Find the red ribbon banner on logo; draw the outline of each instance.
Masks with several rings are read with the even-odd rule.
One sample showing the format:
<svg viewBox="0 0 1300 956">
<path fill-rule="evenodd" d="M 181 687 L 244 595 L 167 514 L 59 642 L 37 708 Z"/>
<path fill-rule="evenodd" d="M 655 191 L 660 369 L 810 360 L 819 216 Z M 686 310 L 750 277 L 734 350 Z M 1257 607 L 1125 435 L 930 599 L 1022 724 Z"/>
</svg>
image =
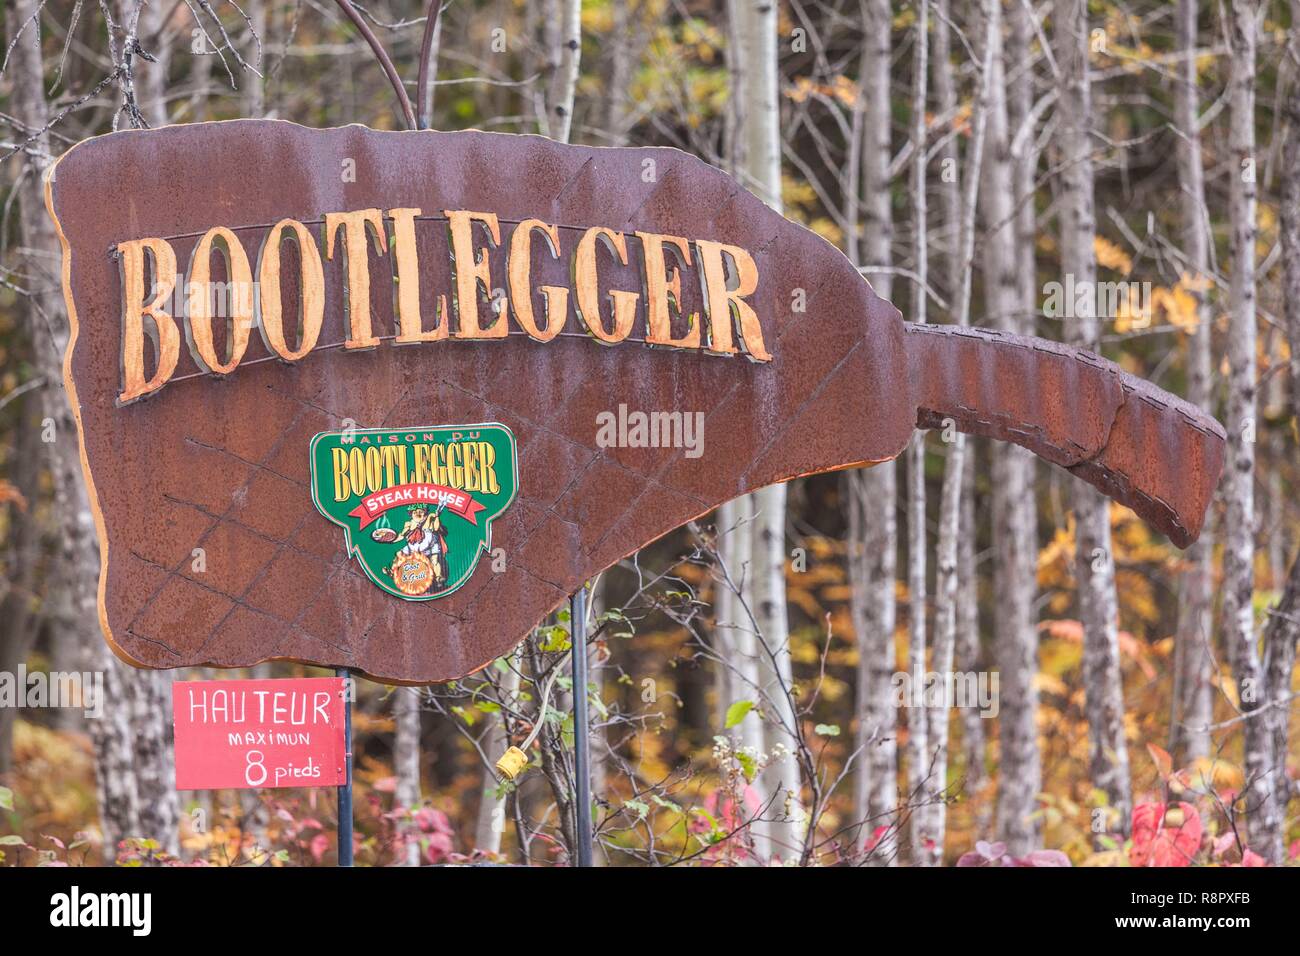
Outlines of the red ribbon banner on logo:
<svg viewBox="0 0 1300 956">
<path fill-rule="evenodd" d="M 348 515 L 359 519 L 362 530 L 385 512 L 394 508 L 422 504 L 428 505 L 431 510 L 441 505 L 477 526 L 476 514 L 486 508 L 468 493 L 440 485 L 421 483 L 412 483 L 387 488 L 366 496 Z"/>
</svg>

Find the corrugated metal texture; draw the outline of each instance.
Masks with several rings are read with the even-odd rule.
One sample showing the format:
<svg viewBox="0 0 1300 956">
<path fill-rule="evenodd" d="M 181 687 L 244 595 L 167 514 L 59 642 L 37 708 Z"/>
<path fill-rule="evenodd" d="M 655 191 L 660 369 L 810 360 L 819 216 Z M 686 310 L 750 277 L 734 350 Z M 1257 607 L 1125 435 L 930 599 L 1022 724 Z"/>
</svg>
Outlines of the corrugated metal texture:
<svg viewBox="0 0 1300 956">
<path fill-rule="evenodd" d="M 1197 538 L 1223 466 L 1225 435 L 1219 423 L 1194 406 L 1130 374 L 1092 353 L 1050 341 L 987 330 L 931 325 L 908 325 L 908 350 L 919 426 L 936 429 L 948 418 L 963 432 L 1015 442 L 1086 480 L 1112 498 L 1128 506 L 1182 548 Z"/>
</svg>

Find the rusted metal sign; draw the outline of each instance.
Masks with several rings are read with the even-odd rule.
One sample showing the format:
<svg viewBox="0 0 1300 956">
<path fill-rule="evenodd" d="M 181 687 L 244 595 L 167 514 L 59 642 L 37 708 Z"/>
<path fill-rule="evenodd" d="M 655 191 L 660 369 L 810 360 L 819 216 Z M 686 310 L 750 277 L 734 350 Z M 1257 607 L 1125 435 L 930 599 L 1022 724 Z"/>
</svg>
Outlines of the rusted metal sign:
<svg viewBox="0 0 1300 956">
<path fill-rule="evenodd" d="M 53 168 L 47 199 L 64 245 L 63 285 L 75 332 L 65 366 L 102 548 L 100 607 L 104 630 L 118 654 L 141 667 L 242 666 L 277 657 L 350 668 L 393 682 L 432 682 L 466 675 L 505 652 L 584 581 L 637 548 L 738 495 L 794 476 L 891 460 L 915 430 L 950 419 L 961 429 L 1021 443 L 1129 505 L 1182 547 L 1196 537 L 1223 462 L 1223 429 L 1193 407 L 1088 354 L 1044 341 L 941 327 L 909 327 L 826 241 L 775 214 L 719 170 L 676 150 L 567 147 L 541 138 L 478 132 L 377 132 L 357 126 L 317 131 L 278 121 L 236 121 L 109 134 L 75 146 Z M 453 431 L 512 435 L 511 501 L 506 499 L 504 447 L 450 452 Z M 490 454 L 499 490 L 482 487 Z"/>
</svg>

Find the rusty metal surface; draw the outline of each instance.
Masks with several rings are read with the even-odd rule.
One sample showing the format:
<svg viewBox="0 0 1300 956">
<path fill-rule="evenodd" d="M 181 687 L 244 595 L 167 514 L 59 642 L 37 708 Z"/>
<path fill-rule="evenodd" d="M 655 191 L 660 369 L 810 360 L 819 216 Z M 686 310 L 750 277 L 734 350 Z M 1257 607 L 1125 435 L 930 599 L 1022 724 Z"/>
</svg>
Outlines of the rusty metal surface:
<svg viewBox="0 0 1300 956">
<path fill-rule="evenodd" d="M 1182 548 L 1197 538 L 1223 466 L 1225 434 L 1219 423 L 1194 406 L 1134 376 L 1090 352 L 1049 341 L 988 330 L 909 324 L 907 340 L 918 426 L 936 429 L 948 417 L 964 432 L 1014 442 L 1091 483 L 1108 496 L 1128 506 Z"/>
<path fill-rule="evenodd" d="M 102 548 L 101 619 L 115 651 L 142 667 L 245 666 L 276 657 L 350 668 L 394 682 L 433 682 L 465 675 L 505 652 L 584 581 L 627 554 L 734 496 L 795 476 L 894 458 L 915 428 L 950 414 L 970 430 L 1019 441 L 1131 505 L 1182 545 L 1194 538 L 1222 460 L 1222 431 L 1168 395 L 1050 344 L 911 331 L 833 246 L 777 215 L 712 166 L 675 150 L 562 146 L 541 138 L 477 132 L 376 132 L 356 126 L 316 131 L 279 121 L 235 121 L 106 135 L 73 147 L 58 163 L 48 199 L 65 245 L 64 282 L 76 332 L 66 365 Z M 183 264 L 203 231 L 216 224 L 252 230 L 288 217 L 316 224 L 324 212 L 372 207 L 489 210 L 511 224 L 533 217 L 571 229 L 595 225 L 717 240 L 748 248 L 758 265 L 760 284 L 750 300 L 761 319 L 771 363 L 590 341 L 570 313 L 565 334 L 544 345 L 517 334 L 496 342 L 451 342 L 359 352 L 321 348 L 293 366 L 270 359 L 255 335 L 244 362 L 228 379 L 203 375 L 183 349 L 176 379 L 155 396 L 118 408 L 121 291 L 110 249 L 123 240 L 169 236 Z M 345 555 L 341 535 L 311 504 L 307 447 L 315 433 L 340 428 L 348 418 L 363 427 L 498 421 L 513 429 L 519 449 L 520 497 L 494 526 L 493 544 L 506 552 L 504 572 L 483 561 L 464 587 L 443 600 L 412 604 L 385 595 Z M 622 404 L 633 410 L 705 412 L 704 454 L 689 459 L 680 448 L 597 448 L 596 416 Z M 324 344 L 346 338 L 341 274 L 327 274 Z M 452 281 L 446 257 L 423 256 L 424 305 Z M 370 294 L 376 329 L 391 327 L 393 289 L 376 281 Z M 567 262 L 536 264 L 537 283 L 566 283 Z M 613 286 L 639 288 L 635 267 L 610 272 Z M 684 310 L 700 309 L 698 282 L 683 281 Z M 790 310 L 795 289 L 805 290 L 806 312 Z M 339 175 L 345 159 L 356 161 L 355 183 Z M 202 574 L 191 567 L 196 546 L 207 554 Z M 500 262 L 493 262 L 493 286 L 506 285 Z"/>
</svg>

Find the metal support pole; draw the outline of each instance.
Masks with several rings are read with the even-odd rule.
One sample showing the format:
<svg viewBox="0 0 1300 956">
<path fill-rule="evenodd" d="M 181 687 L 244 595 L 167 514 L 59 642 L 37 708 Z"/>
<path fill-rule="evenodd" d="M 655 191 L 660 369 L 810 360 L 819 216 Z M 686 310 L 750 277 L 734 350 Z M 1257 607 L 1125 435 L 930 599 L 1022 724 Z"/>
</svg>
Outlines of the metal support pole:
<svg viewBox="0 0 1300 956">
<path fill-rule="evenodd" d="M 586 632 L 586 594 L 584 585 L 571 597 L 571 643 L 573 686 L 576 795 L 576 819 L 575 836 L 577 845 L 572 865 L 589 868 L 593 863 L 590 773 L 588 695 L 588 666 Z"/>
<path fill-rule="evenodd" d="M 345 746 L 346 778 L 345 783 L 337 788 L 338 820 L 338 865 L 342 867 L 353 867 L 353 772 L 352 709 L 351 690 L 353 685 L 349 682 L 345 687 L 344 709 L 345 717 Z M 336 676 L 351 680 L 351 675 L 347 668 L 336 668 Z"/>
</svg>

